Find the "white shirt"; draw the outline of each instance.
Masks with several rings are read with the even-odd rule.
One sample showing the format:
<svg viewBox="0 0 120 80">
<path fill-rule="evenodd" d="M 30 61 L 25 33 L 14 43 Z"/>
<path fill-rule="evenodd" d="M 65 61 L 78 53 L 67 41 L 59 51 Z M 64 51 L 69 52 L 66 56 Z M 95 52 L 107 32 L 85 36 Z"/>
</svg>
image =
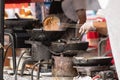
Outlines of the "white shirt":
<svg viewBox="0 0 120 80">
<path fill-rule="evenodd" d="M 105 9 L 108 4 L 109 0 L 98 0 L 99 3 L 102 9 Z"/>
<path fill-rule="evenodd" d="M 119 7 L 120 0 L 98 0 L 102 9 L 103 10 L 99 10 L 98 13 L 106 18 L 107 22 L 108 34 L 109 34 L 110 42 L 111 46 L 114 59 L 117 72 L 119 79 L 120 80 L 120 14 L 119 16 L 120 12 L 120 8 L 119 10 L 120 5 Z"/>
<path fill-rule="evenodd" d="M 104 13 L 107 21 L 108 35 L 109 33 L 110 42 L 111 46 L 114 59 L 116 68 L 117 70 L 118 75 L 119 79 L 120 80 L 120 8 L 119 10 L 120 4 L 120 0 L 109 0 L 109 2 L 106 8 L 105 10 L 104 8 Z"/>
</svg>

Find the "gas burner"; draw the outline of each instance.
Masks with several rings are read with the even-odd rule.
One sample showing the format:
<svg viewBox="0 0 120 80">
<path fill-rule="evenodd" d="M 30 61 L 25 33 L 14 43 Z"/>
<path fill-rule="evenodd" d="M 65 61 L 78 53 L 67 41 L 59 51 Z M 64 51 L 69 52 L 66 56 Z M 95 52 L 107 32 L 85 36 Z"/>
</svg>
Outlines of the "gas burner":
<svg viewBox="0 0 120 80">
<path fill-rule="evenodd" d="M 116 73 L 114 69 L 111 69 L 111 66 L 74 66 L 75 69 L 76 67 L 78 74 L 78 76 L 81 77 L 89 76 L 93 78 L 97 78 L 96 77 L 103 80 L 117 80 L 116 75 Z"/>
<path fill-rule="evenodd" d="M 87 76 L 91 76 L 91 72 L 97 71 L 101 71 L 110 70 L 110 66 L 74 66 L 75 69 L 76 67 L 78 74 L 79 72 L 82 76 L 84 74 L 85 75 L 86 73 Z"/>
</svg>

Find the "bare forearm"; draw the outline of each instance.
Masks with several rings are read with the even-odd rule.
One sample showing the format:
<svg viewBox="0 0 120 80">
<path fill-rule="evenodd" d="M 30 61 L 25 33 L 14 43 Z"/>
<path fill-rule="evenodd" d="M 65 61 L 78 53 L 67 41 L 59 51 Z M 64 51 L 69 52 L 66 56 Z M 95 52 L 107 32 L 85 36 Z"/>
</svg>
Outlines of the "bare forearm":
<svg viewBox="0 0 120 80">
<path fill-rule="evenodd" d="M 79 19 L 80 20 L 80 24 L 81 24 L 85 23 L 86 19 L 86 10 L 84 9 L 80 9 L 76 11 Z"/>
<path fill-rule="evenodd" d="M 93 22 L 93 24 L 96 29 L 96 31 L 100 33 L 100 34 L 107 35 L 107 27 L 106 22 L 99 22 L 95 21 L 97 22 Z"/>
</svg>

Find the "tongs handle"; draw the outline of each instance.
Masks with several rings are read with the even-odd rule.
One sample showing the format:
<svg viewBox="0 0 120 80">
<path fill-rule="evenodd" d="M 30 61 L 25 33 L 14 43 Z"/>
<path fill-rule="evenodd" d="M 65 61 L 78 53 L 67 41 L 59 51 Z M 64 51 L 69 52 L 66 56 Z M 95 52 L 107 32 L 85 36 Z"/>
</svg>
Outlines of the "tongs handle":
<svg viewBox="0 0 120 80">
<path fill-rule="evenodd" d="M 81 32 L 79 36 L 76 35 L 78 34 L 77 27 L 80 26 L 81 26 L 80 21 L 81 20 L 78 20 L 76 26 L 75 37 L 79 37 L 77 38 L 81 41 L 83 37 L 83 36 L 86 32 L 87 31 L 82 31 L 82 34 Z"/>
<path fill-rule="evenodd" d="M 85 31 L 79 35 L 79 40 L 81 41 L 84 35 L 85 34 L 87 33 Z"/>
<path fill-rule="evenodd" d="M 17 18 L 18 19 L 22 19 L 20 17 L 16 12 L 15 15 Z"/>
</svg>

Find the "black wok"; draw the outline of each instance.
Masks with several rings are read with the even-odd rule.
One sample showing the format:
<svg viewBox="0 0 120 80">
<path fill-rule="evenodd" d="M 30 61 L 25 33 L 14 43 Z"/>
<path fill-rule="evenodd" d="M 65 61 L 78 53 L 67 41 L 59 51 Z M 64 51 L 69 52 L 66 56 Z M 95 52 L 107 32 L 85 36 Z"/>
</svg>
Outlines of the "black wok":
<svg viewBox="0 0 120 80">
<path fill-rule="evenodd" d="M 61 38 L 64 33 L 66 32 L 64 31 L 47 31 L 40 29 L 33 29 L 33 30 L 29 32 L 30 36 L 31 36 L 31 40 L 42 41 L 42 42 L 47 41 L 52 42 L 50 41 L 55 41 Z"/>
<path fill-rule="evenodd" d="M 88 42 L 84 41 L 77 41 L 69 40 L 70 41 L 61 40 L 63 41 L 59 40 L 57 41 L 52 43 L 50 49 L 55 52 L 59 52 L 57 53 L 62 52 L 69 50 L 86 50 L 88 47 Z"/>
<path fill-rule="evenodd" d="M 103 66 L 108 65 L 112 65 L 111 62 L 111 60 L 114 58 L 110 57 L 93 57 L 89 58 L 79 57 L 74 57 L 73 60 L 74 65 L 83 66 L 101 66 L 105 65 Z"/>
<path fill-rule="evenodd" d="M 34 27 L 34 26 L 38 20 L 34 19 L 20 18 L 15 18 L 11 19 L 5 19 L 5 22 L 4 20 L 6 28 L 13 28 L 11 29 L 18 28 L 29 29 L 33 29 Z"/>
</svg>

